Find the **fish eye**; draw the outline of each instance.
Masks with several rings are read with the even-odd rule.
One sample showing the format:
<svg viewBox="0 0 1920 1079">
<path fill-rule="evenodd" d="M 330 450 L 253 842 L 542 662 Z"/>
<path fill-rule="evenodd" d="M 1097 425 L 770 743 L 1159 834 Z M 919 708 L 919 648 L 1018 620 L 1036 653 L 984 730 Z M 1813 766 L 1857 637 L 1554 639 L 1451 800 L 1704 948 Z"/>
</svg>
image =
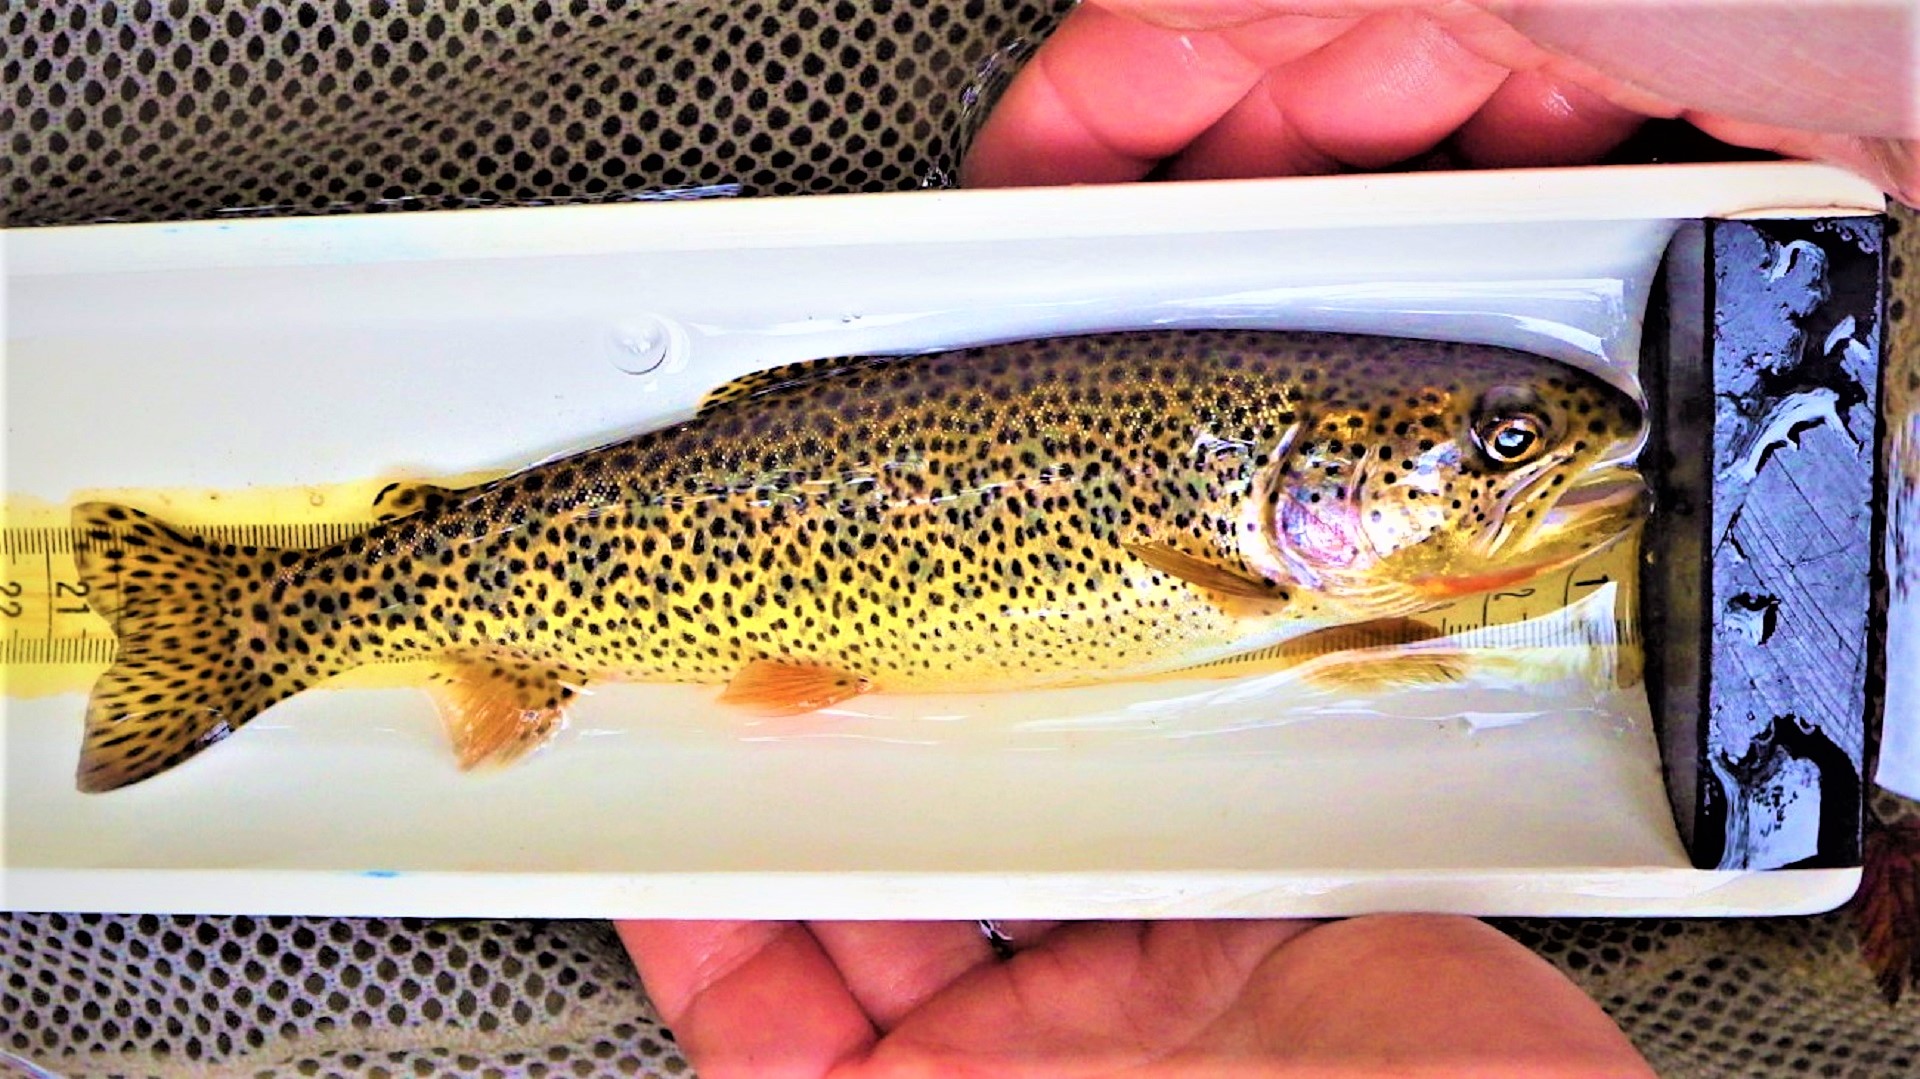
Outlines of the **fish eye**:
<svg viewBox="0 0 1920 1079">
<path fill-rule="evenodd" d="M 1537 457 L 1546 445 L 1544 425 L 1539 417 L 1524 413 L 1510 413 L 1489 417 L 1475 426 L 1474 435 L 1481 449 L 1494 464 L 1505 467 L 1517 466 Z"/>
</svg>

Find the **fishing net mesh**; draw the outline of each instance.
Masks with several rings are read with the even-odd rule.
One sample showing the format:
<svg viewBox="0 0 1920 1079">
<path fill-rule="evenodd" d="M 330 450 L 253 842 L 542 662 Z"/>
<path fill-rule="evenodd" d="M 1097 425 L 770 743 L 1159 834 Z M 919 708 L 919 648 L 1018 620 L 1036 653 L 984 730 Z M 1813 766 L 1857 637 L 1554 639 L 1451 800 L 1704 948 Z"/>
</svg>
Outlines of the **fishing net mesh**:
<svg viewBox="0 0 1920 1079">
<path fill-rule="evenodd" d="M 947 183 L 977 100 L 1005 64 L 1052 25 L 1062 0 L 915 2 L 907 0 L 570 0 L 477 4 L 435 0 L 345 2 L 134 0 L 117 4 L 7 4 L 3 21 L 0 184 L 12 224 L 457 207 L 735 193 L 753 195 L 906 189 Z"/>
<path fill-rule="evenodd" d="M 8 4 L 0 14 L 0 207 L 11 225 L 915 188 L 950 184 L 959 147 L 1001 78 L 1068 5 L 1060 0 L 744 0 L 554 2 L 125 0 L 110 4 Z M 0 1070 L 40 1067 L 61 1075 L 408 1076 L 686 1075 L 691 1070 L 653 1014 L 613 935 L 603 923 L 17 914 L 0 916 L 0 1049 L 18 1059 Z M 1843 917 L 1753 921 L 1516 921 L 1500 923 L 1593 992 L 1666 1076 L 1894 1075 L 1920 1072 L 1920 993 L 1894 1008 L 1880 999 Z M 1895 362 L 1920 363 L 1913 315 L 1917 227 L 1895 236 Z M 1876 807 L 1889 819 L 1912 815 L 1911 805 L 1881 796 Z"/>
</svg>

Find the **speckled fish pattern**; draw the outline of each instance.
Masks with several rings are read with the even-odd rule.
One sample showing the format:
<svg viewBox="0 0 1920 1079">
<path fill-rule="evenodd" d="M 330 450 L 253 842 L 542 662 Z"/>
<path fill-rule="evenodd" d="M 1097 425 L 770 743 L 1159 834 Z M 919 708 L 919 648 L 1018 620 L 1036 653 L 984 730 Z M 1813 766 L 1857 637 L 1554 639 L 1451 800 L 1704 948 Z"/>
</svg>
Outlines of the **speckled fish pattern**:
<svg viewBox="0 0 1920 1079">
<path fill-rule="evenodd" d="M 225 736 L 270 704 L 358 664 L 410 658 L 442 662 L 452 694 L 441 706 L 466 760 L 507 759 L 546 739 L 575 689 L 598 680 L 731 683 L 731 698 L 788 712 L 823 706 L 859 692 L 976 690 L 1062 685 L 1164 672 L 1335 622 L 1407 613 L 1448 594 L 1447 573 L 1484 577 L 1488 552 L 1547 512 L 1554 497 L 1637 433 L 1641 411 L 1627 395 L 1590 374 L 1536 356 L 1497 348 L 1362 336 L 1186 331 L 1064 337 L 915 357 L 819 361 L 748 378 L 717 393 L 695 418 L 467 489 L 398 492 L 400 514 L 332 547 L 276 551 L 213 543 L 116 504 L 77 507 L 82 579 L 120 637 L 120 658 L 94 689 L 80 771 L 83 789 L 106 789 L 158 773 Z M 1486 438 L 1527 451 L 1521 462 L 1494 460 Z"/>
</svg>

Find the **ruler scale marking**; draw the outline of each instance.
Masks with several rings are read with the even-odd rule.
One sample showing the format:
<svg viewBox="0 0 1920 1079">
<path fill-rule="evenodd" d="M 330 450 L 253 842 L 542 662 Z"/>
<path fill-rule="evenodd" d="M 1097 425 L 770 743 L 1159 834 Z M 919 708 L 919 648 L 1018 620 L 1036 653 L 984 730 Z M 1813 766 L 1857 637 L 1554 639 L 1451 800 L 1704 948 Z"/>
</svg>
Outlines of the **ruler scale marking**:
<svg viewBox="0 0 1920 1079">
<path fill-rule="evenodd" d="M 0 552 L 5 554 L 5 575 L 0 581 L 0 618 L 7 630 L 0 642 L 0 667 L 106 666 L 112 662 L 117 643 L 86 602 L 86 588 L 71 557 L 78 543 L 72 528 L 57 526 L 0 526 Z M 267 547 L 317 547 L 341 541 L 368 528 L 372 521 L 248 523 L 178 526 L 180 530 L 215 543 Z"/>
</svg>

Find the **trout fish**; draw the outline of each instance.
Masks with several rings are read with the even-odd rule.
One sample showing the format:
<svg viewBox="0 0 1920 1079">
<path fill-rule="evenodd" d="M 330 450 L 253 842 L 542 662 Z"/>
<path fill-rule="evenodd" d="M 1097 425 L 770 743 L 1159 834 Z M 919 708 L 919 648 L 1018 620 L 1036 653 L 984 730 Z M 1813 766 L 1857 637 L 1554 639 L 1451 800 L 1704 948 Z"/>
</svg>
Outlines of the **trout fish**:
<svg viewBox="0 0 1920 1079">
<path fill-rule="evenodd" d="M 549 739 L 579 689 L 600 680 L 724 683 L 721 699 L 767 714 L 799 714 L 867 693 L 1046 687 L 1156 676 L 1342 624 L 1393 618 L 1565 566 L 1620 537 L 1646 510 L 1645 485 L 1628 463 L 1641 441 L 1643 411 L 1629 395 L 1586 372 L 1533 355 L 1494 347 L 1347 335 L 1185 331 L 1074 336 L 919 356 L 821 360 L 760 373 L 718 389 L 693 418 L 463 490 L 419 487 L 382 492 L 386 518 L 341 543 L 314 549 L 270 549 L 213 542 L 118 504 L 76 506 L 77 562 L 92 605 L 117 631 L 118 658 L 92 690 L 77 785 L 100 792 L 157 775 L 225 738 L 271 705 L 351 667 L 379 661 L 432 660 L 438 707 L 463 765 L 507 762 Z"/>
</svg>

